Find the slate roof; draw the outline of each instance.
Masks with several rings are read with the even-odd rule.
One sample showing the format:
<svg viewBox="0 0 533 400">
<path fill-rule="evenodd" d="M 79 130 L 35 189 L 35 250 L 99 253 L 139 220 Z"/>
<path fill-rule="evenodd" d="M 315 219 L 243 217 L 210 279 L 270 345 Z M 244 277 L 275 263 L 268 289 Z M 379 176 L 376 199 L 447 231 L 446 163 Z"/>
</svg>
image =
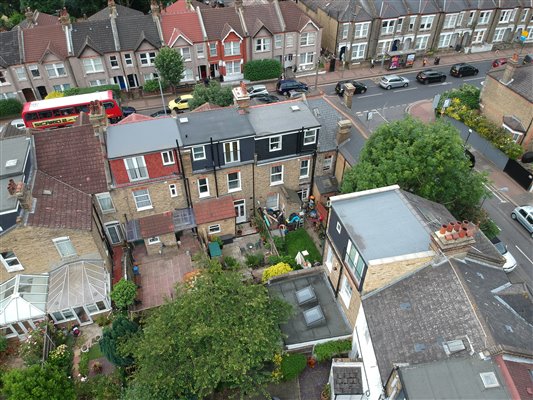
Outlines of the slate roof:
<svg viewBox="0 0 533 400">
<path fill-rule="evenodd" d="M 339 185 L 337 180 L 335 176 L 318 176 L 316 177 L 315 178 L 315 183 L 317 187 L 319 193 L 322 194 L 337 192 L 339 191 Z"/>
<path fill-rule="evenodd" d="M 124 18 L 116 18 L 119 39 L 122 51 L 127 50 L 137 50 L 142 43 L 145 40 L 153 46 L 160 49 L 162 43 L 155 23 L 151 15 L 135 15 Z"/>
<path fill-rule="evenodd" d="M 4 32 L 0 32 L 0 66 L 4 68 L 8 67 L 8 66 L 21 64 L 20 46 L 19 42 L 18 31 L 17 29 L 12 29 L 14 30 Z"/>
<path fill-rule="evenodd" d="M 322 269 L 318 268 L 314 269 L 297 271 L 274 278 L 266 285 L 271 297 L 277 296 L 292 305 L 293 313 L 287 323 L 281 325 L 282 332 L 286 335 L 284 342 L 286 346 L 292 346 L 318 340 L 341 338 L 351 335 L 352 330 L 348 324 L 338 302 L 335 299 L 330 285 Z M 307 326 L 303 312 L 319 305 L 324 315 L 325 319 L 322 323 L 316 326 Z M 307 303 L 299 305 L 295 292 L 310 286 L 313 288 L 316 299 Z"/>
<path fill-rule="evenodd" d="M 332 105 L 322 98 L 312 98 L 307 100 L 308 107 L 311 109 L 315 117 L 321 125 L 320 134 L 318 140 L 318 151 L 323 152 L 335 150 L 337 148 L 336 137 L 338 129 L 337 122 L 346 118 L 335 109 Z"/>
<path fill-rule="evenodd" d="M 361 367 L 356 366 L 350 367 L 343 367 L 335 366 L 332 368 L 333 384 L 333 389 L 335 394 L 340 395 L 363 394 L 363 389 L 362 374 Z"/>
<path fill-rule="evenodd" d="M 247 116 L 258 137 L 259 136 L 277 133 L 289 132 L 299 130 L 303 127 L 308 128 L 320 127 L 320 123 L 307 105 L 301 101 L 282 101 L 284 102 L 274 103 L 267 105 L 261 105 L 249 107 Z"/>
<path fill-rule="evenodd" d="M 241 23 L 235 8 L 231 7 L 225 7 L 223 8 L 216 8 L 202 9 L 201 13 L 207 36 L 209 40 L 222 40 L 227 32 L 232 29 L 240 36 L 244 38 L 245 36 Z"/>
<path fill-rule="evenodd" d="M 219 197 L 219 198 L 200 201 L 194 204 L 193 208 L 196 223 L 201 224 L 218 221 L 230 218 L 235 218 L 235 210 L 232 197 L 230 196 Z"/>
<path fill-rule="evenodd" d="M 178 116 L 178 127 L 183 145 L 187 146 L 205 143 L 209 142 L 211 137 L 215 140 L 220 141 L 228 139 L 247 136 L 254 135 L 254 130 L 248 118 L 248 114 L 240 113 L 235 107 L 230 107 L 212 110 L 207 112 L 193 112 Z"/>
<path fill-rule="evenodd" d="M 347 1 L 316 0 L 315 0 L 301 0 L 299 1 L 316 12 L 319 8 L 332 18 L 340 22 L 349 22 L 353 21 L 353 16 L 355 13 L 355 8 L 356 2 L 351 0 Z M 355 18 L 355 22 L 366 21 L 372 20 L 372 18 L 368 11 L 362 8 Z"/>
<path fill-rule="evenodd" d="M 74 55 L 79 57 L 87 45 L 101 54 L 103 54 L 117 51 L 114 44 L 112 28 L 109 19 L 104 20 L 88 20 L 72 24 L 72 36 Z"/>
<path fill-rule="evenodd" d="M 466 349 L 450 356 L 451 358 L 467 356 L 470 350 L 470 343 L 476 353 L 483 350 L 486 346 L 485 335 L 451 263 L 445 262 L 439 265 L 428 266 L 393 284 L 363 297 L 363 305 L 382 381 L 386 382 L 395 363 L 408 363 L 413 365 L 447 359 L 442 343 L 450 340 L 463 339 Z"/>
<path fill-rule="evenodd" d="M 243 7 L 243 14 L 245 23 L 250 36 L 254 37 L 263 26 L 273 34 L 280 33 L 283 31 L 281 23 L 276 12 L 274 3 L 264 4 L 265 5 L 260 4 L 251 6 Z"/>
<path fill-rule="evenodd" d="M 116 4 L 117 19 L 126 17 L 144 15 L 142 12 L 131 8 Z M 100 20 L 109 19 L 110 11 L 108 7 L 106 7 L 94 14 L 89 17 L 88 16 L 88 20 L 94 21 L 95 20 Z"/>
<path fill-rule="evenodd" d="M 439 12 L 439 8 L 436 5 L 434 1 L 428 1 L 408 0 L 403 1 L 406 5 L 406 11 L 411 14 L 435 14 Z"/>
<path fill-rule="evenodd" d="M 16 182 L 22 181 L 26 165 L 28 161 L 31 142 L 30 138 L 23 136 L 0 140 L 0 212 L 16 209 L 18 201 L 15 196 L 11 196 L 7 190 L 7 186 L 11 178 Z M 11 160 L 16 160 L 16 165 L 9 167 L 5 163 Z M 29 181 L 27 176 L 24 181 Z M 4 229 L 8 228 L 4 225 Z"/>
<path fill-rule="evenodd" d="M 475 355 L 464 359 L 450 359 L 432 363 L 413 366 L 399 367 L 399 373 L 406 398 L 411 400 L 440 399 L 476 399 L 480 400 L 491 399 L 507 399 L 511 397 L 505 386 L 505 381 L 496 363 L 489 359 L 483 360 Z M 493 372 L 500 386 L 486 389 L 479 373 Z"/>
<path fill-rule="evenodd" d="M 33 131 L 37 163 L 37 167 L 43 172 L 58 179 L 74 188 L 89 194 L 94 194 L 108 191 L 105 174 L 104 160 L 101 150 L 99 140 L 95 135 L 91 124 L 86 123 L 82 125 L 76 124 L 61 129 L 37 131 Z"/>
<path fill-rule="evenodd" d="M 517 117 L 509 115 L 507 115 L 503 117 L 503 123 L 513 130 L 524 133 L 526 132 L 526 130 L 522 123 Z"/>
<path fill-rule="evenodd" d="M 148 238 L 153 237 L 164 234 L 174 232 L 173 216 L 171 211 L 167 211 L 167 212 L 160 214 L 153 215 L 145 217 L 139 219 L 141 234 L 143 238 Z"/>
<path fill-rule="evenodd" d="M 161 23 L 164 40 L 167 45 L 171 46 L 173 41 L 178 37 L 180 33 L 190 40 L 194 43 L 198 43 L 203 42 L 204 38 L 198 14 L 191 12 L 181 12 L 183 13 L 167 14 L 163 14 Z M 178 0 L 175 4 L 180 2 Z"/>
<path fill-rule="evenodd" d="M 63 229 L 91 230 L 92 222 L 92 201 L 90 195 L 78 190 L 43 172 L 38 170 L 36 174 L 32 195 L 35 200 L 35 204 L 34 211 L 29 214 L 28 219 L 28 224 L 34 226 Z M 44 191 L 48 191 L 52 194 L 45 194 Z"/>
<path fill-rule="evenodd" d="M 111 125 L 107 129 L 107 154 L 110 159 L 139 154 L 143 154 L 175 148 L 178 137 L 178 130 L 175 118 L 151 118 L 149 120 L 132 123 Z"/>
<path fill-rule="evenodd" d="M 65 35 L 61 25 L 52 25 L 48 26 L 38 26 L 31 29 L 27 29 L 22 31 L 24 46 L 25 63 L 40 62 L 47 52 L 51 52 L 60 59 L 66 59 L 68 55 L 67 45 Z"/>
<path fill-rule="evenodd" d="M 312 22 L 320 28 L 321 27 L 317 22 L 313 20 L 302 11 L 294 2 L 290 1 L 283 1 L 278 3 L 279 4 L 286 26 L 285 32 L 298 32 L 304 28 L 307 23 Z"/>
<path fill-rule="evenodd" d="M 30 29 L 39 26 L 60 25 L 58 16 L 48 14 L 41 12 L 37 10 L 33 10 L 33 17 L 31 21 L 26 18 L 16 26 L 22 29 Z"/>
<path fill-rule="evenodd" d="M 506 87 L 523 97 L 531 103 L 533 103 L 533 86 L 530 84 L 533 80 L 533 64 L 529 64 L 520 66 L 517 66 L 514 72 L 512 81 L 510 84 L 506 85 L 501 84 L 501 89 L 505 89 Z M 488 72 L 487 75 L 493 78 L 499 82 L 499 81 L 503 76 L 504 71 L 506 67 L 504 67 L 493 70 Z"/>
</svg>

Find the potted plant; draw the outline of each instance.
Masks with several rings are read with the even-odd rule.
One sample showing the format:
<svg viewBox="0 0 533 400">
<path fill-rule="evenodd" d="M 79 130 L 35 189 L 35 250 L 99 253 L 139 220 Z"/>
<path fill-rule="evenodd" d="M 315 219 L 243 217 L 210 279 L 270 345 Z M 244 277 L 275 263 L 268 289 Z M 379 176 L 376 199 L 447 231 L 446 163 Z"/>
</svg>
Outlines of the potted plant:
<svg viewBox="0 0 533 400">
<path fill-rule="evenodd" d="M 321 393 L 321 400 L 330 400 L 331 396 L 331 388 L 329 383 L 327 383 L 324 387 Z"/>
</svg>

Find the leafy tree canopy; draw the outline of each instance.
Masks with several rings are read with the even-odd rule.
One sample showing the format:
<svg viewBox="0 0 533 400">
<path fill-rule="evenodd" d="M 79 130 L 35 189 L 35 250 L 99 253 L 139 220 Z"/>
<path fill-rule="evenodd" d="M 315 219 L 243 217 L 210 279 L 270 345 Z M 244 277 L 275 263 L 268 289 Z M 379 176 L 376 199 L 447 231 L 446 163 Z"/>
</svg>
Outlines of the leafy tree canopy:
<svg viewBox="0 0 533 400">
<path fill-rule="evenodd" d="M 242 274 L 235 272 L 226 272 L 211 266 L 199 275 L 192 285 L 177 286 L 176 299 L 156 310 L 147 318 L 141 339 L 129 341 L 127 345 L 133 353 L 136 361 L 136 370 L 125 398 L 132 399 L 149 399 L 204 398 L 220 387 L 232 388 L 244 391 L 254 391 L 270 380 L 272 375 L 263 371 L 264 366 L 272 360 L 275 354 L 281 350 L 282 337 L 278 324 L 286 321 L 290 312 L 290 306 L 278 299 L 271 299 L 265 287 L 243 282 Z"/>
<path fill-rule="evenodd" d="M 3 385 L 2 394 L 9 400 L 25 400 L 29 399 L 38 400 L 73 400 L 76 398 L 73 381 L 62 372 L 56 368 L 45 364 L 42 368 L 40 365 L 33 365 L 27 368 L 10 370 L 3 375 L 2 380 Z"/>
<path fill-rule="evenodd" d="M 100 343 L 100 347 L 102 352 L 110 362 L 118 366 L 127 366 L 133 364 L 133 358 L 129 355 L 122 355 L 119 351 L 119 345 L 135 334 L 139 328 L 135 322 L 131 321 L 124 316 L 120 315 L 113 322 L 111 327 L 105 328 Z"/>
<path fill-rule="evenodd" d="M 193 95 L 193 99 L 188 102 L 191 109 L 194 109 L 208 102 L 222 107 L 226 107 L 233 104 L 233 97 L 231 87 L 227 86 L 221 86 L 219 82 L 211 80 L 208 86 L 201 84 L 197 84 L 194 88 Z"/>
<path fill-rule="evenodd" d="M 183 59 L 180 53 L 175 49 L 167 47 L 161 48 L 154 61 L 155 66 L 157 69 L 162 80 L 168 83 L 174 88 L 179 85 L 180 81 L 184 76 L 184 68 Z"/>
<path fill-rule="evenodd" d="M 137 288 L 135 284 L 131 281 L 121 279 L 113 288 L 110 295 L 111 298 L 115 304 L 119 309 L 125 309 L 129 306 L 133 304 L 136 296 Z"/>
<path fill-rule="evenodd" d="M 367 142 L 361 153 L 359 162 L 346 173 L 342 185 L 342 192 L 347 193 L 397 184 L 403 189 L 430 200 L 443 204 L 456 218 L 469 219 L 478 207 L 480 201 L 487 193 L 484 185 L 487 181 L 487 177 L 470 169 L 469 162 L 465 155 L 462 141 L 456 129 L 449 124 L 439 121 L 428 125 L 410 117 L 403 120 L 381 125 Z"/>
</svg>

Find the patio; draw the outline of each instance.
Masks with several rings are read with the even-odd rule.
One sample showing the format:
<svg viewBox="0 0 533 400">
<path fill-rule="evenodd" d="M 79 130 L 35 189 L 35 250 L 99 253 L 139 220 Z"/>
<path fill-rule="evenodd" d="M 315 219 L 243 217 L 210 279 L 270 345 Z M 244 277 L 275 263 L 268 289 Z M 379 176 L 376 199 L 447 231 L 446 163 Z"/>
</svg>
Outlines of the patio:
<svg viewBox="0 0 533 400">
<path fill-rule="evenodd" d="M 264 253 L 267 256 L 272 254 L 270 249 L 266 249 L 263 244 L 259 233 L 255 233 L 244 236 L 239 236 L 234 238 L 232 243 L 225 244 L 222 249 L 222 255 L 225 257 L 233 257 L 244 266 L 246 261 L 246 254 Z"/>
</svg>

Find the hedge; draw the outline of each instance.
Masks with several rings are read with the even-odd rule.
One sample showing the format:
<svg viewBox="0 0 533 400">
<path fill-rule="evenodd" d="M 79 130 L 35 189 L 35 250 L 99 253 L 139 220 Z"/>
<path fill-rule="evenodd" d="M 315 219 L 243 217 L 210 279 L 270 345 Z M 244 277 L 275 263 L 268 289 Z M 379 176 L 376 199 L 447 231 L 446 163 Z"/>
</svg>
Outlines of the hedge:
<svg viewBox="0 0 533 400">
<path fill-rule="evenodd" d="M 307 359 L 305 355 L 298 353 L 290 353 L 284 356 L 280 366 L 283 380 L 289 381 L 295 378 L 301 374 L 305 368 L 307 364 Z"/>
<path fill-rule="evenodd" d="M 335 356 L 337 356 L 350 351 L 352 347 L 351 340 L 347 339 L 343 340 L 332 341 L 315 345 L 313 352 L 318 362 L 331 359 Z"/>
<path fill-rule="evenodd" d="M 146 92 L 155 92 L 160 90 L 159 81 L 159 80 L 154 79 L 152 80 L 147 80 L 144 85 L 143 90 Z M 169 85 L 166 81 L 161 81 L 161 88 L 163 91 L 167 89 Z"/>
<path fill-rule="evenodd" d="M 282 73 L 282 67 L 280 62 L 276 60 L 268 59 L 262 60 L 256 60 L 247 62 L 244 66 L 244 78 L 251 81 L 255 81 L 271 79 L 275 79 L 280 77 Z"/>
<path fill-rule="evenodd" d="M 121 99 L 121 91 L 119 85 L 100 85 L 102 86 L 89 87 L 81 88 L 75 87 L 67 89 L 63 92 L 65 96 L 69 96 L 76 95 L 92 93 L 96 92 L 100 92 L 108 90 L 112 90 L 116 99 Z"/>
<path fill-rule="evenodd" d="M 263 283 L 268 281 L 269 280 L 273 277 L 280 275 L 285 274 L 293 270 L 289 264 L 283 262 L 279 262 L 279 263 L 265 269 L 263 273 L 262 280 Z"/>
<path fill-rule="evenodd" d="M 0 117 L 10 117 L 16 115 L 20 115 L 22 110 L 22 104 L 19 100 L 15 99 L 6 99 L 4 100 L 0 100 Z"/>
</svg>

